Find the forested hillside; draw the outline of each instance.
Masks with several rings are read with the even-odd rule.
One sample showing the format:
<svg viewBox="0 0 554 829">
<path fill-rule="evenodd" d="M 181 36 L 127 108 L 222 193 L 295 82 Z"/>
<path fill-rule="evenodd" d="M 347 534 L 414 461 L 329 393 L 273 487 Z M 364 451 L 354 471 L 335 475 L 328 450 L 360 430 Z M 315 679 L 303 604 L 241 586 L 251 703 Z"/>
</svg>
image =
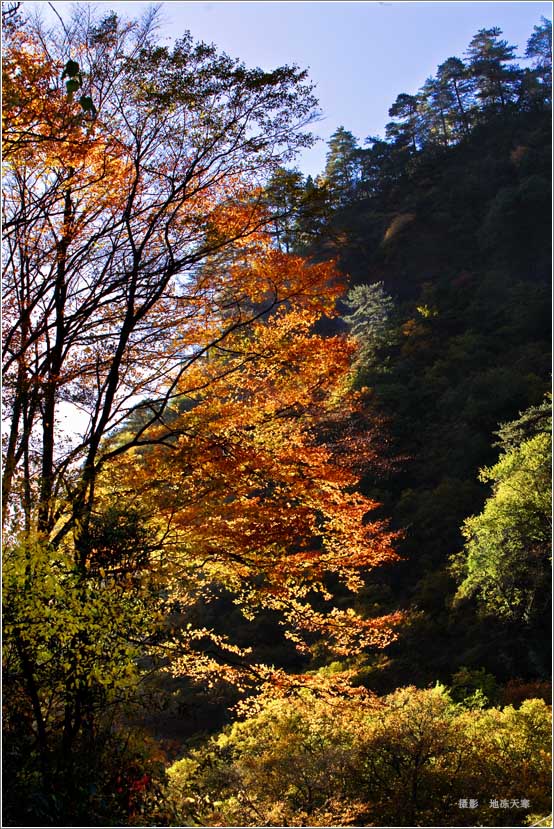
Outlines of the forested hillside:
<svg viewBox="0 0 554 829">
<path fill-rule="evenodd" d="M 292 165 L 318 112 L 310 80 L 297 66 L 254 70 L 186 33 L 171 49 L 157 42 L 155 10 L 132 22 L 79 5 L 59 30 L 50 30 L 15 3 L 3 7 L 4 274 L 3 378 L 4 825 L 21 826 L 478 826 L 543 825 L 550 808 L 551 499 L 551 22 L 542 18 L 528 38 L 523 68 L 498 28 L 479 30 L 463 56 L 448 58 L 415 94 L 400 93 L 391 106 L 384 137 L 357 138 L 343 125 L 330 138 L 325 169 L 314 179 Z"/>
<path fill-rule="evenodd" d="M 467 516 L 480 512 L 491 489 L 478 479 L 479 469 L 495 462 L 506 448 L 497 434 L 501 424 L 517 419 L 529 406 L 540 406 L 550 386 L 551 282 L 551 84 L 549 23 L 543 20 L 529 41 L 526 54 L 534 60 L 534 69 L 522 70 L 513 62 L 513 50 L 496 29 L 479 32 L 468 47 L 468 60 L 448 59 L 416 95 L 400 94 L 388 113 L 396 118 L 386 127 L 387 140 L 369 137 L 364 148 L 341 126 L 330 139 L 326 170 L 316 183 L 288 174 L 288 204 L 296 209 L 285 228 L 300 250 L 318 258 L 336 257 L 341 270 L 349 275 L 350 301 L 342 298 L 342 318 L 362 346 L 355 364 L 357 388 L 363 388 L 367 415 L 387 424 L 389 474 L 368 467 L 362 485 L 406 533 L 398 548 L 405 560 L 379 574 L 378 603 L 407 606 L 415 612 L 408 631 L 389 651 L 394 662 L 377 679 L 389 690 L 410 679 L 425 682 L 437 677 L 446 680 L 460 664 L 485 667 L 501 680 L 548 678 L 550 661 L 549 592 L 545 580 L 540 583 L 542 615 L 523 621 L 516 612 L 507 628 L 493 613 L 480 624 L 474 607 L 450 603 L 458 587 L 449 558 L 463 546 L 462 525 Z M 282 172 L 274 202 L 285 208 Z M 522 437 L 534 437 L 532 418 Z M 547 420 L 537 420 L 539 429 L 549 429 Z"/>
</svg>

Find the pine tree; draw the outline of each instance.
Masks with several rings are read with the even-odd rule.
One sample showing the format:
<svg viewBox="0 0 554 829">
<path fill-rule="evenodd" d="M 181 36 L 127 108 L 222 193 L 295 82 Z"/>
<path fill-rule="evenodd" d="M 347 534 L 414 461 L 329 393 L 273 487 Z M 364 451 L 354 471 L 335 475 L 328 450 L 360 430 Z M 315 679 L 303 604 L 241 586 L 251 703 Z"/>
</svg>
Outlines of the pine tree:
<svg viewBox="0 0 554 829">
<path fill-rule="evenodd" d="M 493 109 L 505 110 L 509 104 L 517 99 L 517 92 L 522 77 L 522 73 L 519 67 L 511 64 L 513 60 L 516 47 L 508 44 L 507 40 L 499 39 L 502 32 L 498 26 L 488 29 L 480 29 L 472 39 L 467 50 L 469 61 L 469 70 L 475 84 L 476 95 L 484 109 Z"/>
<path fill-rule="evenodd" d="M 466 67 L 461 59 L 456 57 L 450 57 L 437 68 L 437 81 L 444 87 L 448 88 L 455 101 L 455 112 L 452 113 L 453 127 L 456 136 L 468 134 L 470 130 L 471 120 L 471 114 L 474 107 L 474 101 L 471 88 L 471 81 Z"/>
<path fill-rule="evenodd" d="M 326 158 L 324 177 L 329 187 L 332 199 L 339 204 L 343 204 L 353 196 L 360 177 L 360 165 L 359 150 L 357 139 L 341 125 L 333 134 L 328 143 L 329 149 Z"/>
</svg>

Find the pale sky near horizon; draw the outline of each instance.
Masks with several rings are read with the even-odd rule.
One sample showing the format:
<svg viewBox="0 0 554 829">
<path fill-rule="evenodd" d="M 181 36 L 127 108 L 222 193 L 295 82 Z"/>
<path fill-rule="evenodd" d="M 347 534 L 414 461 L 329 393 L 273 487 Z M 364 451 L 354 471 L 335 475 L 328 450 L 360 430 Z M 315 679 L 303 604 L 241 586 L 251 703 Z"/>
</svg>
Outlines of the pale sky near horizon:
<svg viewBox="0 0 554 829">
<path fill-rule="evenodd" d="M 195 39 L 215 43 L 221 50 L 251 66 L 269 69 L 289 62 L 309 69 L 310 78 L 315 84 L 323 117 L 311 130 L 323 139 L 299 158 L 296 165 L 306 174 L 317 175 L 325 165 L 326 142 L 340 124 L 362 141 L 369 135 L 384 135 L 384 126 L 389 121 L 388 110 L 400 92 L 415 93 L 444 60 L 451 56 L 462 57 L 472 37 L 479 29 L 500 26 L 507 41 L 517 46 L 517 56 L 523 56 L 527 40 L 542 16 L 551 18 L 552 4 L 541 0 L 486 2 L 431 2 L 388 0 L 384 2 L 307 0 L 220 2 L 170 0 L 162 3 L 160 41 L 169 44 L 189 29 Z M 101 0 L 93 4 L 101 11 L 112 9 L 122 16 L 135 17 L 151 2 Z M 55 0 L 53 4 L 63 18 L 74 4 L 66 0 Z M 39 6 L 50 16 L 48 4 L 43 0 L 23 6 Z"/>
</svg>

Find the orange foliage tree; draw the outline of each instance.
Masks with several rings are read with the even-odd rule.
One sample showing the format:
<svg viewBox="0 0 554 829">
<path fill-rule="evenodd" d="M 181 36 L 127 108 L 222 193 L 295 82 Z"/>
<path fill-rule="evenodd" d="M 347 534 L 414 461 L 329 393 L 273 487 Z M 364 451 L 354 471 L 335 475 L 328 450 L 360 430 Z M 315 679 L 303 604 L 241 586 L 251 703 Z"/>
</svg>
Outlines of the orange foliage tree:
<svg viewBox="0 0 554 829">
<path fill-rule="evenodd" d="M 313 115 L 315 102 L 303 71 L 285 66 L 270 72 L 250 69 L 186 34 L 171 51 L 154 43 L 155 12 L 127 24 L 112 14 L 95 21 L 83 6 L 60 33 L 30 23 L 7 29 L 4 59 L 4 154 L 6 165 L 3 206 L 5 238 L 3 360 L 7 420 L 3 491 L 5 514 L 12 517 L 22 503 L 22 522 L 58 542 L 66 533 L 84 533 L 94 498 L 95 478 L 103 463 L 100 447 L 104 435 L 122 423 L 146 395 L 156 398 L 156 417 L 163 413 L 172 392 L 166 381 L 187 370 L 186 355 L 201 324 L 213 332 L 212 317 L 219 314 L 221 299 L 198 265 L 253 237 L 268 218 L 256 206 L 264 176 L 313 139 L 303 128 Z M 60 421 L 67 411 L 80 419 L 79 437 L 68 446 Z M 225 300 L 229 306 L 228 329 L 245 324 L 244 317 L 232 316 L 231 285 Z"/>
<path fill-rule="evenodd" d="M 176 672 L 204 678 L 216 673 L 244 685 L 248 675 L 284 684 L 286 677 L 268 667 L 251 665 L 247 652 L 222 633 L 204 628 L 194 616 L 195 603 L 225 586 L 247 617 L 263 609 L 277 610 L 289 638 L 304 652 L 321 636 L 338 655 L 389 641 L 395 618 L 367 619 L 333 604 L 330 587 L 338 581 L 355 592 L 367 569 L 393 558 L 393 535 L 382 522 L 365 520 L 374 504 L 356 492 L 355 462 L 376 452 L 353 425 L 360 406 L 348 390 L 353 343 L 342 336 L 324 338 L 313 331 L 344 289 L 332 264 L 313 264 L 273 249 L 263 227 L 273 218 L 262 208 L 264 178 L 312 140 L 304 130 L 316 106 L 304 73 L 293 67 L 254 71 L 186 35 L 170 51 L 154 43 L 155 13 L 125 24 L 112 14 L 96 21 L 83 5 L 60 34 L 24 22 L 7 30 L 4 59 L 5 229 L 3 346 L 6 428 L 4 451 L 4 514 L 9 526 L 5 577 L 5 655 L 9 696 L 18 701 L 34 752 L 13 751 L 23 792 L 39 773 L 56 820 L 66 819 L 77 800 L 86 812 L 86 762 L 103 714 L 139 688 L 143 659 L 163 654 Z M 79 414 L 81 425 L 73 437 L 62 420 Z M 107 739 L 113 735 L 111 721 L 103 717 Z M 66 786 L 67 799 L 60 805 L 58 786 Z"/>
<path fill-rule="evenodd" d="M 209 599 L 215 586 L 227 588 L 248 619 L 260 609 L 279 611 L 288 636 L 302 652 L 323 636 L 330 651 L 344 657 L 363 646 L 387 644 L 396 618 L 363 619 L 352 610 L 334 608 L 328 584 L 330 576 L 355 592 L 363 583 L 363 573 L 394 558 L 393 535 L 384 522 L 365 520 L 376 504 L 356 491 L 358 476 L 353 470 L 362 457 L 368 462 L 376 448 L 349 427 L 361 404 L 350 390 L 350 366 L 355 344 L 344 336 L 322 337 L 312 330 L 321 314 L 334 314 L 334 301 L 343 289 L 332 264 L 313 264 L 262 245 L 250 251 L 249 262 L 226 269 L 225 287 L 236 282 L 260 310 L 258 319 L 229 333 L 224 342 L 191 352 L 189 370 L 180 378 L 173 407 L 155 425 L 145 425 L 131 452 L 125 431 L 108 441 L 103 451 L 115 461 L 98 482 L 107 504 L 123 498 L 143 515 L 150 514 L 164 536 L 162 560 L 158 566 L 165 586 L 169 585 L 168 606 L 178 605 L 181 615 L 179 629 L 169 648 L 174 657 L 174 669 L 190 673 L 195 669 L 220 671 L 225 650 L 246 657 L 215 632 L 186 623 L 200 597 Z M 199 640 L 209 642 L 213 659 L 199 657 Z M 278 285 L 286 304 L 275 307 L 274 294 Z M 315 610 L 313 598 L 329 602 L 324 610 Z M 95 567 L 94 550 L 89 551 L 88 567 Z M 110 559 L 103 559 L 103 573 L 110 573 Z M 116 575 L 120 561 L 111 561 L 111 574 Z"/>
</svg>

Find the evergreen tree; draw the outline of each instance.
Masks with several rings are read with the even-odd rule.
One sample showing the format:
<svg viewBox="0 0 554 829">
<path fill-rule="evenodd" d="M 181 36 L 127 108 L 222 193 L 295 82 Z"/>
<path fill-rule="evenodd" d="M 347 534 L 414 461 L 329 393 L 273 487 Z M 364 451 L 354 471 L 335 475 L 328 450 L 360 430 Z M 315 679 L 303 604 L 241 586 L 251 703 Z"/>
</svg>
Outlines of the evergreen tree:
<svg viewBox="0 0 554 829">
<path fill-rule="evenodd" d="M 448 85 L 437 78 L 429 77 L 422 88 L 420 97 L 422 102 L 420 109 L 422 116 L 422 121 L 425 125 L 426 143 L 438 143 L 448 147 L 453 130 L 452 125 L 452 114 L 455 104 L 455 100 Z"/>
<path fill-rule="evenodd" d="M 469 133 L 471 122 L 471 114 L 474 104 L 471 88 L 471 81 L 466 66 L 460 58 L 450 57 L 437 68 L 437 80 L 442 86 L 448 88 L 451 96 L 455 101 L 455 111 L 452 115 L 454 133 L 458 137 Z"/>
<path fill-rule="evenodd" d="M 544 81 L 551 85 L 552 81 L 552 22 L 545 17 L 541 17 L 541 25 L 535 26 L 532 34 L 527 43 L 525 55 L 526 58 L 535 59 L 534 68 L 544 73 Z"/>
<path fill-rule="evenodd" d="M 293 250 L 303 253 L 319 238 L 323 230 L 327 225 L 330 213 L 329 188 L 319 175 L 314 182 L 313 176 L 308 175 L 304 183 L 301 206 L 296 218 L 294 246 Z"/>
<path fill-rule="evenodd" d="M 506 40 L 500 39 L 501 30 L 498 26 L 488 29 L 480 29 L 472 39 L 467 50 L 470 75 L 474 79 L 476 95 L 484 109 L 496 109 L 505 110 L 509 104 L 517 100 L 517 94 L 522 75 L 520 68 L 512 64 L 516 47 L 508 44 Z"/>
<path fill-rule="evenodd" d="M 382 281 L 369 285 L 358 285 L 349 290 L 347 297 L 343 302 L 350 313 L 342 315 L 358 344 L 358 354 L 354 366 L 358 374 L 357 381 L 361 385 L 369 371 L 383 371 L 384 363 L 381 357 L 383 350 L 394 344 L 397 338 L 391 318 L 394 312 L 394 304 L 392 298 L 386 293 Z"/>
<path fill-rule="evenodd" d="M 390 109 L 388 113 L 390 117 L 400 119 L 399 121 L 393 121 L 386 125 L 386 134 L 387 138 L 396 144 L 403 147 L 409 147 L 415 152 L 420 145 L 421 141 L 419 113 L 419 102 L 417 96 L 404 93 L 400 93 L 397 97 Z"/>
<path fill-rule="evenodd" d="M 303 175 L 297 169 L 289 170 L 279 166 L 273 174 L 265 190 L 264 201 L 273 217 L 272 229 L 277 247 L 287 253 L 291 251 L 294 242 L 296 217 L 305 194 Z"/>
<path fill-rule="evenodd" d="M 364 194 L 374 196 L 381 194 L 384 190 L 396 181 L 404 169 L 404 160 L 402 152 L 398 153 L 398 148 L 389 142 L 377 136 L 368 136 L 365 140 L 366 149 L 360 150 L 361 178 L 361 189 Z"/>
<path fill-rule="evenodd" d="M 333 134 L 328 142 L 329 150 L 326 157 L 326 164 L 324 174 L 324 178 L 335 201 L 339 204 L 344 204 L 354 195 L 360 176 L 360 162 L 357 139 L 341 125 Z"/>
<path fill-rule="evenodd" d="M 527 43 L 525 57 L 534 61 L 530 75 L 534 81 L 535 99 L 539 99 L 542 104 L 551 104 L 552 100 L 552 21 L 541 16 L 541 25 L 535 26 L 534 30 Z"/>
</svg>

